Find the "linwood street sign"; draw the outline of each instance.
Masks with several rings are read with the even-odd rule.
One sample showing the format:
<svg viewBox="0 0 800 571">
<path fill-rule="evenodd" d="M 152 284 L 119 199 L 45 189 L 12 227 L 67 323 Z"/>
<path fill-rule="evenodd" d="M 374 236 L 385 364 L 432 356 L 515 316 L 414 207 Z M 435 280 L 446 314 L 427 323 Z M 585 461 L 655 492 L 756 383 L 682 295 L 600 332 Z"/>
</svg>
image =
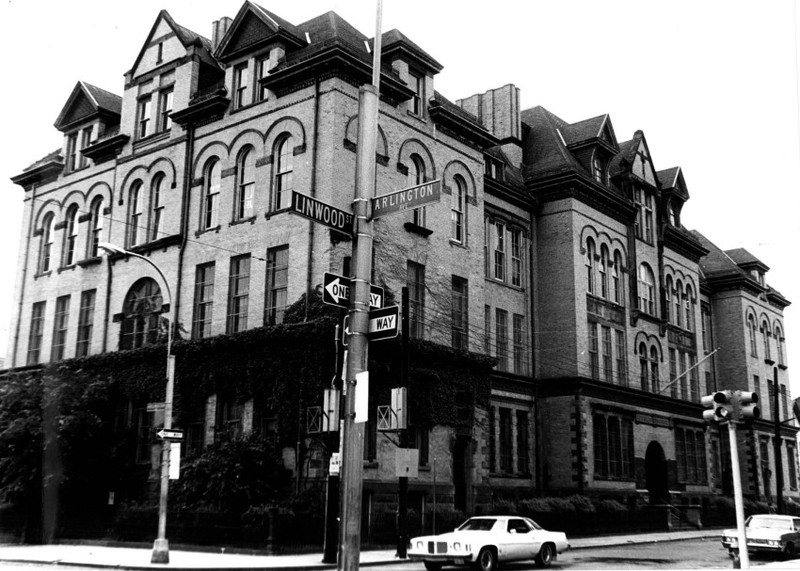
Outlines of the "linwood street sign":
<svg viewBox="0 0 800 571">
<path fill-rule="evenodd" d="M 422 184 L 394 192 L 372 198 L 372 217 L 375 218 L 409 209 L 417 208 L 433 202 L 439 202 L 441 197 L 441 180 L 437 180 L 426 182 Z"/>
<path fill-rule="evenodd" d="M 328 304 L 345 308 L 349 308 L 350 304 L 350 296 L 352 291 L 350 278 L 348 278 L 327 272 L 325 272 L 323 286 L 323 301 Z M 379 308 L 383 307 L 384 292 L 383 288 L 370 284 L 370 308 Z"/>
<path fill-rule="evenodd" d="M 295 213 L 315 221 L 326 225 L 348 235 L 353 235 L 353 214 L 342 210 L 310 197 L 296 191 L 292 191 L 291 211 Z"/>
</svg>

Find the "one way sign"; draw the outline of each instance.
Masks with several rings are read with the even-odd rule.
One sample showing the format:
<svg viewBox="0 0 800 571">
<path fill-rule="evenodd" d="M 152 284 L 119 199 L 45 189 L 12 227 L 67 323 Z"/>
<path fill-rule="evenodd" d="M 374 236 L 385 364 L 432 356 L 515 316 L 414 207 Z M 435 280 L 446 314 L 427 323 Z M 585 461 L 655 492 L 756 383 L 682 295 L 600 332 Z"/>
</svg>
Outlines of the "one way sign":
<svg viewBox="0 0 800 571">
<path fill-rule="evenodd" d="M 393 338 L 398 335 L 399 311 L 399 306 L 395 305 L 384 308 L 369 311 L 369 325 L 368 336 L 370 341 Z"/>
<path fill-rule="evenodd" d="M 327 272 L 325 272 L 323 286 L 323 301 L 328 304 L 346 308 L 350 308 L 350 298 L 352 289 L 351 280 L 348 278 Z M 383 305 L 384 291 L 381 287 L 370 284 L 370 308 L 381 308 Z"/>
</svg>

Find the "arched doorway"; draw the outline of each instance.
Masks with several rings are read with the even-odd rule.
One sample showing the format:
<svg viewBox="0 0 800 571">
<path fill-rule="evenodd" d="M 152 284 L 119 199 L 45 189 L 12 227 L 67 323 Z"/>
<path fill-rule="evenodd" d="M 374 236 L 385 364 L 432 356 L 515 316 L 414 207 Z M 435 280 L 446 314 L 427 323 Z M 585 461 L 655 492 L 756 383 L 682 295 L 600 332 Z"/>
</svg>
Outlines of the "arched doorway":
<svg viewBox="0 0 800 571">
<path fill-rule="evenodd" d="M 646 486 L 649 493 L 650 505 L 669 503 L 668 481 L 667 474 L 667 464 L 663 448 L 658 442 L 652 441 L 647 448 L 645 458 Z"/>
</svg>

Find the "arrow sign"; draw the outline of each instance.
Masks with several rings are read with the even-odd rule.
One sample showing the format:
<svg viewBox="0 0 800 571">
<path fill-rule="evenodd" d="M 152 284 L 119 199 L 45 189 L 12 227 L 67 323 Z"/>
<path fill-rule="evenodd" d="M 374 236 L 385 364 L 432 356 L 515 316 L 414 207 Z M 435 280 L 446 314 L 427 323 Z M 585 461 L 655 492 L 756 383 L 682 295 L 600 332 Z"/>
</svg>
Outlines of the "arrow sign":
<svg viewBox="0 0 800 571">
<path fill-rule="evenodd" d="M 345 308 L 350 308 L 350 297 L 352 289 L 352 284 L 351 279 L 327 272 L 325 272 L 323 286 L 323 302 L 333 305 Z M 370 307 L 377 309 L 383 307 L 384 292 L 383 288 L 370 284 Z"/>
<path fill-rule="evenodd" d="M 390 307 L 369 311 L 369 323 L 368 338 L 372 341 L 394 338 L 398 335 L 399 311 L 399 306 L 395 305 Z"/>
<path fill-rule="evenodd" d="M 292 196 L 291 211 L 315 221 L 326 225 L 339 231 L 351 236 L 353 235 L 353 214 L 337 208 L 296 191 L 292 191 Z"/>
<path fill-rule="evenodd" d="M 184 434 L 182 430 L 166 429 L 160 429 L 156 434 L 159 439 L 170 440 L 183 440 Z"/>
<path fill-rule="evenodd" d="M 430 203 L 439 202 L 441 198 L 441 180 L 437 179 L 426 183 L 372 198 L 372 214 L 373 218 L 377 218 L 381 216 L 402 211 L 408 209 L 415 209 Z"/>
</svg>

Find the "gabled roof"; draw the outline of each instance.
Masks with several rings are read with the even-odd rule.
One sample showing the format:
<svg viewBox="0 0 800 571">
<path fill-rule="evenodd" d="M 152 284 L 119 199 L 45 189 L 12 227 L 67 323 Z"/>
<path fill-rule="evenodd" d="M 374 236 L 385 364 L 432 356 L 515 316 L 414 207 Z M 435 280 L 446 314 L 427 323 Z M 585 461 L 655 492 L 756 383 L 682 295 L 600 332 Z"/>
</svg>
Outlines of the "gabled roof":
<svg viewBox="0 0 800 571">
<path fill-rule="evenodd" d="M 547 173 L 578 169 L 583 169 L 573 155 L 568 151 L 566 141 L 563 135 L 563 130 L 569 127 L 568 123 L 541 106 L 521 111 L 521 121 L 530 127 L 528 141 L 526 148 L 526 175 L 533 175 L 538 176 Z"/>
<path fill-rule="evenodd" d="M 609 167 L 610 174 L 613 176 L 625 173 L 630 173 L 643 181 L 658 187 L 658 179 L 646 139 L 642 131 L 637 129 L 632 140 L 619 144 L 619 152 L 612 160 Z"/>
<path fill-rule="evenodd" d="M 184 47 L 188 48 L 193 45 L 204 48 L 207 55 L 206 60 L 211 63 L 212 59 L 210 56 L 211 48 L 211 41 L 203 36 L 184 27 L 177 24 L 166 10 L 161 10 L 158 15 L 147 37 L 140 50 L 134 63 L 128 73 L 133 72 L 137 68 L 143 57 L 158 28 L 159 24 L 162 20 L 173 30 L 177 37 Z"/>
<path fill-rule="evenodd" d="M 292 46 L 298 48 L 307 45 L 305 34 L 301 29 L 251 1 L 247 0 L 242 6 L 214 52 L 216 57 L 225 62 L 235 58 L 244 51 L 254 49 L 279 37 Z"/>
<path fill-rule="evenodd" d="M 435 74 L 442 70 L 443 66 L 419 46 L 408 38 L 405 34 L 396 29 L 393 29 L 382 34 L 382 56 L 388 59 L 396 53 L 402 53 L 407 59 L 416 64 Z M 374 45 L 371 41 L 371 46 Z"/>
<path fill-rule="evenodd" d="M 593 142 L 602 141 L 612 148 L 617 147 L 617 143 L 613 128 L 610 121 L 609 115 L 605 114 L 565 126 L 562 130 L 562 135 L 568 147 L 570 148 Z"/>
<path fill-rule="evenodd" d="M 683 200 L 684 202 L 690 198 L 681 167 L 671 167 L 671 168 L 663 170 L 657 172 L 656 175 L 661 184 L 661 189 Z"/>
<path fill-rule="evenodd" d="M 122 106 L 122 98 L 110 92 L 84 82 L 79 81 L 70 95 L 54 124 L 57 129 L 63 132 L 80 123 L 93 119 L 100 115 L 119 118 Z"/>
</svg>

